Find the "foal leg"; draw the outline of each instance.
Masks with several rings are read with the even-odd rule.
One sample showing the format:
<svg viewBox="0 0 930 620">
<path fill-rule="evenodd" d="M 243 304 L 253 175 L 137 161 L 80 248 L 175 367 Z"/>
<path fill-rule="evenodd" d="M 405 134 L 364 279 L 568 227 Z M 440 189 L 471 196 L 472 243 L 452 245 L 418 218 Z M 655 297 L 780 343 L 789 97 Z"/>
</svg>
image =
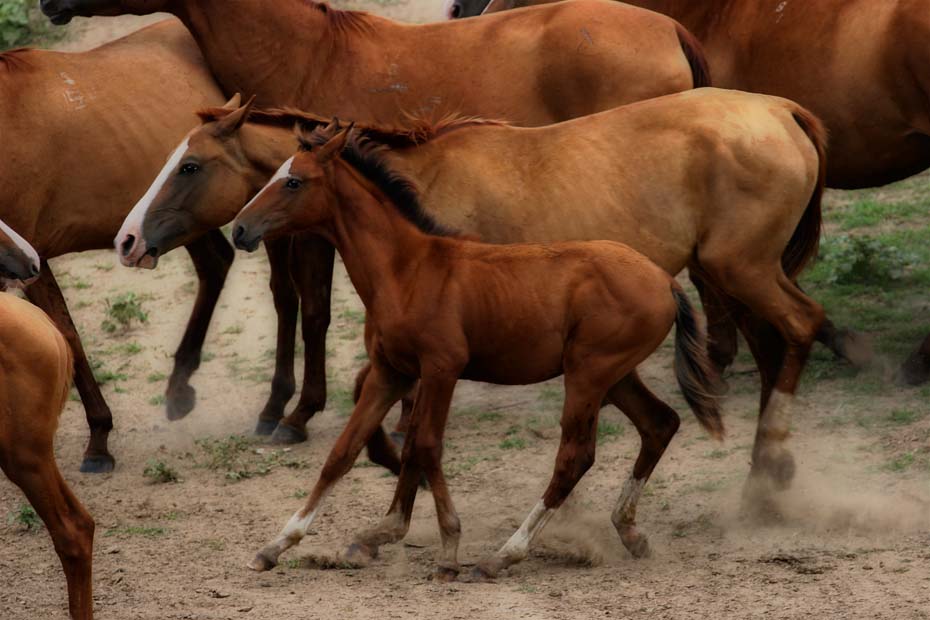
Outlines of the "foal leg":
<svg viewBox="0 0 930 620">
<path fill-rule="evenodd" d="M 63 567 L 68 586 L 70 617 L 76 620 L 91 620 L 93 616 L 92 577 L 92 560 L 94 521 L 64 482 L 54 460 L 51 438 L 40 446 L 31 446 L 27 439 L 26 444 L 31 450 L 13 448 L 3 468 L 10 480 L 20 487 L 46 526 Z"/>
<path fill-rule="evenodd" d="M 472 571 L 472 578 L 480 581 L 492 579 L 504 569 L 525 559 L 534 540 L 594 462 L 596 445 L 596 435 L 598 412 L 607 390 L 591 383 L 584 377 L 575 377 L 565 373 L 565 400 L 561 422 L 562 433 L 554 470 L 550 483 L 542 498 L 534 507 L 520 527 L 497 553 L 480 561 Z"/>
<path fill-rule="evenodd" d="M 69 312 L 63 295 L 48 263 L 43 259 L 39 279 L 25 290 L 27 299 L 46 312 L 66 339 L 74 355 L 74 382 L 83 403 L 90 431 L 90 438 L 85 451 L 80 471 L 86 473 L 109 473 L 115 468 L 115 461 L 107 447 L 109 433 L 113 427 L 112 414 L 100 390 L 84 351 L 81 341 Z"/>
<path fill-rule="evenodd" d="M 327 403 L 325 363 L 326 335 L 330 321 L 331 296 L 335 249 L 331 244 L 319 237 L 306 235 L 294 238 L 292 245 L 292 274 L 300 295 L 302 333 L 305 345 L 305 361 L 302 391 L 296 409 L 280 421 L 272 436 L 273 442 L 285 444 L 299 443 L 307 440 L 306 424 L 318 411 L 322 411 Z"/>
<path fill-rule="evenodd" d="M 421 472 L 425 473 L 434 497 L 443 549 L 437 568 L 436 578 L 443 581 L 454 581 L 460 570 L 457 555 L 461 531 L 460 522 L 441 468 L 444 432 L 458 373 L 447 373 L 441 376 L 427 377 L 421 380 L 418 394 L 404 448 L 403 465 L 389 512 L 379 524 L 357 536 L 349 552 L 366 559 L 376 557 L 379 546 L 396 542 L 403 538 L 408 530 Z"/>
<path fill-rule="evenodd" d="M 375 364 L 366 379 L 358 402 L 346 426 L 331 450 L 304 508 L 293 515 L 277 538 L 260 550 L 249 566 L 252 570 L 265 571 L 276 566 L 281 553 L 298 544 L 308 531 L 325 496 L 336 482 L 350 470 L 358 455 L 369 439 L 378 429 L 388 411 L 413 383 L 382 364 Z"/>
<path fill-rule="evenodd" d="M 184 334 L 174 357 L 175 361 L 166 392 L 166 415 L 169 420 L 178 420 L 187 416 L 196 404 L 196 391 L 188 382 L 200 364 L 203 343 L 218 300 L 234 257 L 234 250 L 219 230 L 213 230 L 185 246 L 193 262 L 199 281 L 197 297 Z"/>
<path fill-rule="evenodd" d="M 641 437 L 641 448 L 631 474 L 624 486 L 612 515 L 612 521 L 624 545 L 635 558 L 649 557 L 650 549 L 647 536 L 636 528 L 636 509 L 642 491 L 651 474 L 680 426 L 680 419 L 675 411 L 649 391 L 634 371 L 608 391 L 608 400 L 626 414 L 636 427 Z"/>
<path fill-rule="evenodd" d="M 290 270 L 291 237 L 285 237 L 271 241 L 265 241 L 265 247 L 271 271 L 269 284 L 273 297 L 277 321 L 277 330 L 275 368 L 270 395 L 258 418 L 255 434 L 261 436 L 268 436 L 272 434 L 284 414 L 285 407 L 296 391 L 296 381 L 294 371 L 294 362 L 297 316 L 299 301 Z"/>
</svg>

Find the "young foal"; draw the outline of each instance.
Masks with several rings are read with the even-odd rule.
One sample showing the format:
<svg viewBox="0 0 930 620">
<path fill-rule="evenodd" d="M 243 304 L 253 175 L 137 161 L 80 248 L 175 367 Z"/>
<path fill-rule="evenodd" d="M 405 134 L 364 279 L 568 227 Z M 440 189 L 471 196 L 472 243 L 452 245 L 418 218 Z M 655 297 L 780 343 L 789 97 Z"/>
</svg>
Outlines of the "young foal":
<svg viewBox="0 0 930 620">
<path fill-rule="evenodd" d="M 14 484 L 20 487 L 46 525 L 64 569 L 68 585 L 70 614 L 76 620 L 92 620 L 92 553 L 94 522 L 63 480 L 54 458 L 53 442 L 59 416 L 67 398 L 72 372 L 72 356 L 65 339 L 42 311 L 29 303 L 7 293 L 0 293 L 0 431 L 0 468 Z M 31 281 L 37 276 L 39 267 L 38 255 L 32 247 L 0 221 L 0 272 L 6 285 Z"/>
<path fill-rule="evenodd" d="M 419 379 L 420 383 L 394 501 L 382 525 L 360 536 L 356 550 L 372 556 L 379 545 L 398 540 L 406 533 L 421 471 L 427 476 L 436 504 L 443 544 L 440 576 L 453 578 L 458 572 L 457 551 L 460 527 L 441 468 L 443 434 L 454 387 L 459 378 L 502 384 L 529 384 L 564 375 L 566 393 L 559 453 L 549 487 L 520 529 L 498 554 L 479 565 L 486 577 L 525 557 L 531 542 L 594 461 L 598 412 L 605 399 L 625 411 L 642 435 L 642 450 L 612 518 L 625 545 L 638 557 L 649 551 L 646 539 L 635 527 L 635 507 L 643 486 L 678 427 L 678 415 L 646 390 L 634 368 L 654 351 L 676 323 L 676 372 L 683 392 L 701 424 L 715 437 L 722 437 L 723 427 L 712 395 L 703 335 L 684 293 L 669 274 L 627 246 L 609 241 L 528 245 L 492 245 L 454 238 L 422 210 L 412 184 L 388 170 L 379 152 L 349 137 L 346 129 L 310 153 L 312 139 L 302 138 L 303 151 L 288 160 L 235 220 L 233 237 L 237 247 L 254 250 L 263 236 L 306 230 L 319 234 L 334 243 L 368 312 L 368 341 L 372 364 L 350 421 L 333 448 L 305 508 L 294 515 L 280 537 L 258 554 L 251 566 L 262 571 L 275 565 L 281 552 L 297 543 L 306 533 L 329 489 L 349 468 L 390 407 Z"/>
</svg>

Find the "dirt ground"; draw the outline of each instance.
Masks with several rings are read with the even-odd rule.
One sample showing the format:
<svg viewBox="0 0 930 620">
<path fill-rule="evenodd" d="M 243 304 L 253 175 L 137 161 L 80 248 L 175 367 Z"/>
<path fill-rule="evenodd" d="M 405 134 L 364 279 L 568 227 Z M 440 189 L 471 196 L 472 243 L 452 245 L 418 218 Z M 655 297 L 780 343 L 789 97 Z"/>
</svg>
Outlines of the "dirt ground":
<svg viewBox="0 0 930 620">
<path fill-rule="evenodd" d="M 56 453 L 66 479 L 96 519 L 95 608 L 101 620 L 328 618 L 719 618 L 884 618 L 906 620 L 930 617 L 930 414 L 927 390 L 896 388 L 881 368 L 862 373 L 861 385 L 808 378 L 801 391 L 790 444 L 799 465 L 794 487 L 780 498 L 785 519 L 765 526 L 743 519 L 739 502 L 756 421 L 757 378 L 744 356 L 735 367 L 724 411 L 729 437 L 719 445 L 700 430 L 674 386 L 669 342 L 644 366 L 645 379 L 682 414 L 683 426 L 654 475 L 641 502 L 638 523 L 651 536 L 653 558 L 635 561 L 620 544 L 608 517 L 640 446 L 635 430 L 617 410 L 603 410 L 596 463 L 528 560 L 490 584 L 435 584 L 430 578 L 439 539 L 431 497 L 422 491 L 406 544 L 385 548 L 380 559 L 366 569 L 318 569 L 308 556 L 332 556 L 387 509 L 395 480 L 362 459 L 328 499 L 311 535 L 272 572 L 256 575 L 244 565 L 300 505 L 348 412 L 351 381 L 362 360 L 361 306 L 339 265 L 329 343 L 330 406 L 310 423 L 311 441 L 287 451 L 234 437 L 248 436 L 267 393 L 273 357 L 274 323 L 264 255 L 238 254 L 205 347 L 205 361 L 194 379 L 199 405 L 186 421 L 168 423 L 160 395 L 195 292 L 196 277 L 185 253 L 167 255 L 155 273 L 120 268 L 111 252 L 92 252 L 53 261 L 87 348 L 96 364 L 116 421 L 110 444 L 119 464 L 112 475 L 88 476 L 77 472 L 87 433 L 81 405 L 72 398 L 62 417 Z M 461 558 L 468 565 L 502 545 L 546 487 L 557 445 L 561 381 L 546 384 L 512 389 L 460 383 L 447 435 L 445 466 L 463 526 Z M 16 517 L 24 500 L 19 490 L 0 478 L 0 620 L 66 618 L 66 594 L 59 562 L 44 529 L 28 531 Z M 149 321 L 111 335 L 101 328 L 107 300 L 129 291 L 140 296 Z M 125 31 L 144 19 L 80 22 L 64 46 L 79 48 Z M 158 463 L 178 473 L 179 482 L 152 483 L 143 470 Z"/>
</svg>

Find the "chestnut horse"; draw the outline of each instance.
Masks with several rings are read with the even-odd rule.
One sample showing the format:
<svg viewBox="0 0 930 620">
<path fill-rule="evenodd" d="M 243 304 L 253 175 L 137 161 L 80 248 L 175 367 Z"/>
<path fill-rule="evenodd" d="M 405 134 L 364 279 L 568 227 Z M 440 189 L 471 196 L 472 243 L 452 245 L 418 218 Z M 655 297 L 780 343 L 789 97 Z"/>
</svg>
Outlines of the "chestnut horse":
<svg viewBox="0 0 930 620">
<path fill-rule="evenodd" d="M 45 260 L 71 252 L 108 248 L 134 200 L 138 198 L 164 161 L 164 153 L 183 136 L 190 123 L 192 106 L 221 104 L 223 100 L 191 38 L 181 25 L 173 21 L 159 23 L 112 43 L 84 53 L 62 53 L 34 50 L 17 50 L 0 54 L 0 132 L 3 136 L 4 165 L 0 171 L 0 216 L 27 239 Z M 193 241 L 187 247 L 199 276 L 200 287 L 191 318 L 177 353 L 168 391 L 169 411 L 193 407 L 194 394 L 187 381 L 199 365 L 201 348 L 212 312 L 233 257 L 233 250 L 217 230 Z M 28 298 L 50 315 L 67 339 L 75 356 L 75 383 L 84 404 L 91 434 L 80 470 L 87 472 L 111 471 L 115 463 L 106 445 L 113 418 L 96 382 L 58 284 L 48 264 L 43 262 L 41 277 L 26 290 Z"/>
<path fill-rule="evenodd" d="M 477 565 L 480 577 L 489 578 L 526 556 L 531 543 L 594 462 L 600 404 L 610 402 L 626 413 L 642 435 L 641 452 L 612 517 L 624 545 L 638 558 L 648 552 L 647 537 L 635 528 L 636 504 L 644 484 L 679 426 L 678 414 L 646 389 L 635 371 L 676 325 L 676 374 L 683 394 L 702 426 L 715 438 L 722 438 L 723 426 L 711 388 L 710 366 L 701 330 L 685 293 L 668 273 L 624 244 L 606 241 L 497 245 L 457 239 L 423 210 L 411 182 L 389 169 L 379 148 L 348 138 L 349 130 L 326 134 L 322 146 L 316 136 L 302 137 L 302 151 L 285 162 L 269 183 L 241 212 L 232 226 L 235 246 L 253 251 L 263 236 L 311 230 L 333 242 L 368 313 L 367 333 L 372 364 L 350 420 L 331 451 L 305 507 L 293 516 L 279 538 L 259 552 L 250 567 L 265 571 L 276 565 L 280 554 L 306 535 L 326 493 L 352 466 L 367 438 L 378 431 L 387 410 L 419 380 L 419 389 L 405 446 L 403 464 L 390 510 L 380 525 L 358 537 L 354 550 L 372 558 L 380 545 L 401 540 L 408 530 L 421 472 L 426 476 L 435 501 L 443 549 L 436 576 L 448 580 L 457 577 L 460 525 L 442 470 L 443 435 L 455 386 L 459 378 L 508 385 L 538 383 L 564 374 L 565 392 L 561 441 L 550 486 L 520 528 L 498 554 Z"/>
<path fill-rule="evenodd" d="M 94 521 L 68 487 L 56 465 L 53 444 L 60 414 L 67 399 L 73 370 L 70 348 L 61 334 L 43 312 L 32 305 L 10 294 L 0 292 L 0 444 L 0 470 L 21 489 L 47 527 L 64 570 L 68 586 L 70 614 L 74 620 L 92 620 L 92 557 Z M 21 286 L 36 278 L 40 265 L 37 251 L 4 223 L 0 221 L 0 275 L 5 286 Z"/>
<path fill-rule="evenodd" d="M 108 15 L 168 11 L 177 15 L 194 34 L 214 75 L 228 96 L 238 92 L 257 95 L 262 105 L 295 106 L 328 116 L 337 115 L 366 122 L 394 123 L 409 113 L 441 116 L 449 112 L 505 119 L 521 125 L 544 125 L 633 102 L 709 84 L 703 56 L 693 37 L 671 19 L 643 9 L 588 0 L 571 4 L 547 7 L 521 15 L 503 15 L 483 21 L 410 25 L 363 13 L 337 10 L 310 0 L 140 0 L 43 0 L 42 9 L 56 23 L 68 22 L 73 16 Z M 306 422 L 326 405 L 325 336 L 329 323 L 333 248 L 312 236 L 294 245 L 292 257 L 286 248 L 271 248 L 271 260 L 279 263 L 285 287 L 292 279 L 301 290 L 302 330 L 306 345 L 304 386 L 295 410 L 284 418 L 284 408 L 295 392 L 293 364 L 297 303 L 294 293 L 280 295 L 280 314 L 289 318 L 279 323 L 277 363 L 270 396 L 259 417 L 257 432 L 287 443 L 307 440 Z M 128 255 L 139 231 L 131 230 L 116 244 Z"/>
<path fill-rule="evenodd" d="M 930 30 L 930 0 L 887 2 L 880 0 L 820 0 L 814 3 L 793 1 L 764 3 L 755 0 L 623 0 L 627 3 L 665 13 L 682 23 L 703 42 L 717 86 L 788 97 L 801 104 L 823 119 L 831 139 L 827 186 L 848 189 L 879 186 L 911 176 L 930 167 L 930 72 L 925 71 L 930 59 L 926 43 Z M 900 375 L 907 383 L 918 384 L 930 379 L 930 335 L 903 365 Z M 512 7 L 545 4 L 550 0 L 456 0 L 462 6 L 448 10 L 465 15 L 480 13 L 486 4 L 488 13 Z"/>
<path fill-rule="evenodd" d="M 741 320 L 762 374 L 761 415 L 753 462 L 754 478 L 763 473 L 786 485 L 792 474 L 791 458 L 781 445 L 787 432 L 787 414 L 779 410 L 794 391 L 803 362 L 822 317 L 822 309 L 790 283 L 816 250 L 819 231 L 824 139 L 818 122 L 797 104 L 783 99 L 715 89 L 703 89 L 638 103 L 548 127 L 530 129 L 471 119 L 403 130 L 364 127 L 366 136 L 394 147 L 384 155 L 391 165 L 424 190 L 420 199 L 425 209 L 443 223 L 495 243 L 607 239 L 627 243 L 674 275 L 687 266 L 696 271 L 727 300 L 727 312 Z M 203 231 L 226 224 L 296 146 L 290 131 L 296 121 L 313 128 L 324 122 L 317 116 L 294 112 L 251 112 L 248 104 L 234 111 L 226 108 L 202 111 L 203 125 L 190 133 L 162 174 L 158 194 L 143 212 L 135 213 L 139 251 L 126 257 L 130 263 L 161 254 Z M 779 330 L 773 336 L 751 317 L 767 320 Z M 526 153 L 534 153 L 535 167 L 525 167 Z M 781 393 L 769 408 L 769 396 L 775 387 Z M 786 353 L 778 335 L 791 343 Z"/>
</svg>

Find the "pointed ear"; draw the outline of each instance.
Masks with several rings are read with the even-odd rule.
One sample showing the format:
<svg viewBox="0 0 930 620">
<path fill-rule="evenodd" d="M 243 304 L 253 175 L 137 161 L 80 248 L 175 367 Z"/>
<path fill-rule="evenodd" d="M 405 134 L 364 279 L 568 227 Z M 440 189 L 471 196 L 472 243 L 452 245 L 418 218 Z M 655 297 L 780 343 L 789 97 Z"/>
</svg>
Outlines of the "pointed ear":
<svg viewBox="0 0 930 620">
<path fill-rule="evenodd" d="M 228 136 L 233 134 L 239 130 L 246 121 L 254 105 L 255 98 L 253 95 L 245 105 L 238 107 L 232 112 L 218 121 L 215 132 L 217 136 Z"/>
<path fill-rule="evenodd" d="M 328 163 L 342 152 L 346 145 L 351 127 L 345 129 L 332 138 L 315 152 L 317 161 L 322 164 Z"/>
<path fill-rule="evenodd" d="M 241 93 L 236 93 L 227 103 L 222 106 L 223 109 L 228 109 L 233 110 L 239 108 L 241 105 Z"/>
</svg>

